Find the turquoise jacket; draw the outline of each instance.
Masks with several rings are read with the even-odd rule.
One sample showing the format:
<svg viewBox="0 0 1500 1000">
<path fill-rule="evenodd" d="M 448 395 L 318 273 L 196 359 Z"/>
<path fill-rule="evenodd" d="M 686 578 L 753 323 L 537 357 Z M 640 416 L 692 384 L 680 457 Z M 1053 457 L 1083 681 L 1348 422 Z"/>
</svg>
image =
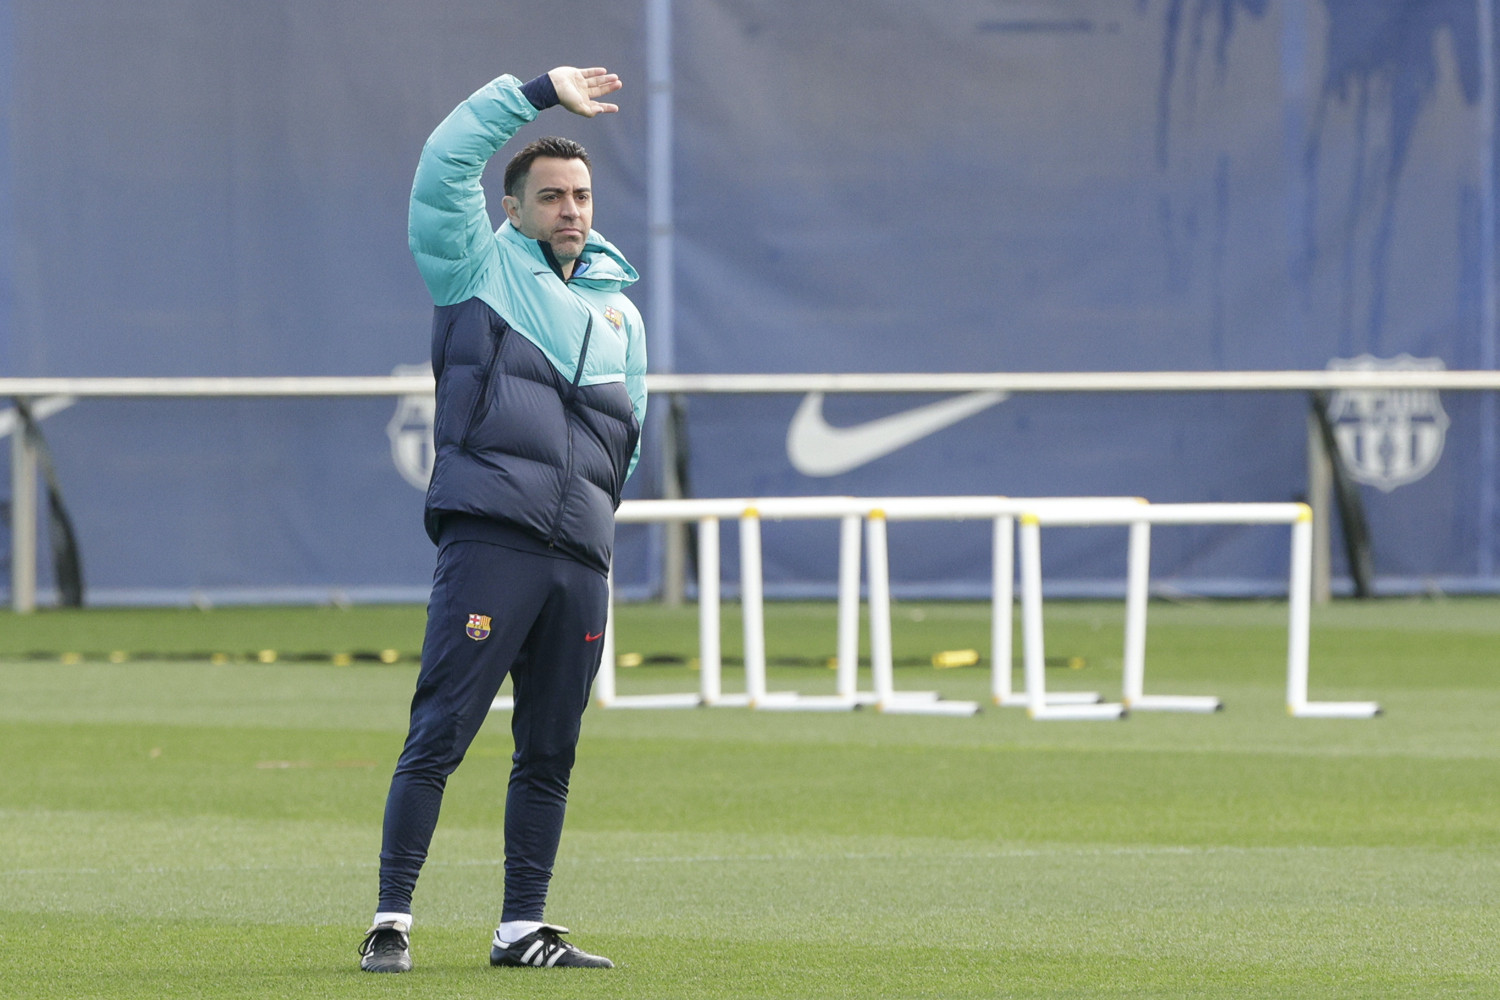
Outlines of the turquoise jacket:
<svg viewBox="0 0 1500 1000">
<path fill-rule="evenodd" d="M 436 306 L 446 306 L 479 297 L 545 354 L 554 367 L 569 380 L 575 375 L 588 318 L 592 315 L 594 332 L 579 384 L 585 386 L 624 381 L 638 424 L 644 426 L 646 355 L 644 322 L 622 290 L 639 280 L 637 273 L 620 251 L 592 229 L 571 281 L 556 280 L 538 243 L 521 234 L 507 221 L 493 231 L 480 179 L 487 162 L 520 128 L 540 114 L 523 93 L 518 78 L 503 74 L 459 105 L 434 131 L 422 151 L 411 194 L 408 244 Z M 628 466 L 632 472 L 639 459 L 639 442 Z"/>
<path fill-rule="evenodd" d="M 506 223 L 492 231 L 480 180 L 487 161 L 538 111 L 514 77 L 502 76 L 466 99 L 437 127 L 423 149 L 411 193 L 409 245 L 434 302 L 432 361 L 436 380 L 435 461 L 426 499 L 425 524 L 434 542 L 462 531 L 471 536 L 516 545 L 518 534 L 548 553 L 559 551 L 607 573 L 612 555 L 614 516 L 625 482 L 639 460 L 640 431 L 646 407 L 644 328 L 639 313 L 622 292 L 638 277 L 619 251 L 592 230 L 570 280 L 563 279 L 539 244 Z"/>
</svg>

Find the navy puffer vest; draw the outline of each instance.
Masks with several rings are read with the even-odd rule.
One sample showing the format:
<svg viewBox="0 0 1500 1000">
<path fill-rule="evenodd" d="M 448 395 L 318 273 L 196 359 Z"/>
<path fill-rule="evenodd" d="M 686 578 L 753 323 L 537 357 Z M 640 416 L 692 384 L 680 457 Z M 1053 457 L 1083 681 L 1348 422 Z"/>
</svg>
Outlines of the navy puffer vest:
<svg viewBox="0 0 1500 1000">
<path fill-rule="evenodd" d="M 478 297 L 435 309 L 432 337 L 432 362 L 436 379 L 435 466 L 426 499 L 425 524 L 429 536 L 437 542 L 444 513 L 470 514 L 510 525 L 606 574 L 613 546 L 614 517 L 641 429 L 624 382 L 578 386 L 593 331 L 586 334 L 583 351 L 572 379 L 560 373 L 533 343 L 510 328 L 497 312 Z"/>
</svg>

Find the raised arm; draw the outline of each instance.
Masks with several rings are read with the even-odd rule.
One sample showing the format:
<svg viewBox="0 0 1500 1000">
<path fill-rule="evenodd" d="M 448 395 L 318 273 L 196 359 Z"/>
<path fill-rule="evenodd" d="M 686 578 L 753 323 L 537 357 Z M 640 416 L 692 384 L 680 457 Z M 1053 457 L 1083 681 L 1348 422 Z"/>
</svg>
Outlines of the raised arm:
<svg viewBox="0 0 1500 1000">
<path fill-rule="evenodd" d="M 469 298 L 476 280 L 497 250 L 480 180 L 487 161 L 523 126 L 554 103 L 586 117 L 617 111 L 617 106 L 597 100 L 621 88 L 620 79 L 602 68 L 559 67 L 523 86 L 515 76 L 503 75 L 470 96 L 437 126 L 422 150 L 413 184 L 409 212 L 409 246 L 435 304 L 446 306 Z"/>
</svg>

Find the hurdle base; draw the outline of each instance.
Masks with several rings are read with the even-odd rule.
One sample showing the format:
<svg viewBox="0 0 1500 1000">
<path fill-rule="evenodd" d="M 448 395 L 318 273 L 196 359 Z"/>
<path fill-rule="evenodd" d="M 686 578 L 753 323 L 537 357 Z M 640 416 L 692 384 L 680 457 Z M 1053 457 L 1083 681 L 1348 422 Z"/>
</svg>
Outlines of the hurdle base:
<svg viewBox="0 0 1500 1000">
<path fill-rule="evenodd" d="M 1047 692 L 1044 697 L 1048 706 L 1094 705 L 1102 702 L 1102 696 L 1096 692 Z M 996 706 L 1029 708 L 1031 704 L 1030 696 L 1023 692 L 993 698 Z"/>
<path fill-rule="evenodd" d="M 1047 704 L 1040 708 L 1028 708 L 1028 715 L 1033 719 L 1039 721 L 1087 721 L 1124 719 L 1128 713 L 1123 703 L 1101 703 L 1093 704 L 1065 706 L 1053 704 Z"/>
<path fill-rule="evenodd" d="M 762 710 L 777 708 L 795 701 L 799 696 L 795 691 L 777 691 L 766 693 L 756 699 L 747 693 L 723 694 L 718 699 L 706 703 L 712 707 L 748 708 Z"/>
<path fill-rule="evenodd" d="M 793 711 L 824 712 L 851 711 L 861 707 L 861 702 L 856 698 L 850 698 L 837 695 L 798 696 L 788 699 L 768 699 L 763 702 L 757 702 L 755 707 L 760 710 L 773 711 Z"/>
<path fill-rule="evenodd" d="M 1124 704 L 1129 711 L 1156 711 L 1209 714 L 1223 709 L 1223 702 L 1217 697 L 1207 696 L 1141 695 L 1135 698 L 1126 700 Z"/>
<path fill-rule="evenodd" d="M 880 714 L 931 715 L 962 717 L 973 716 L 980 711 L 979 703 L 971 701 L 946 701 L 909 696 L 907 692 L 901 692 L 897 696 L 882 702 L 877 701 L 873 706 Z"/>
<path fill-rule="evenodd" d="M 1383 713 L 1379 703 L 1369 702 L 1309 702 L 1299 705 L 1288 705 L 1288 713 L 1296 718 L 1372 718 Z"/>
<path fill-rule="evenodd" d="M 941 696 L 940 692 L 931 691 L 897 690 L 891 692 L 888 700 L 896 700 L 910 702 L 934 702 L 940 700 Z M 858 692 L 855 697 L 860 700 L 862 704 L 871 705 L 879 705 L 881 698 L 874 692 Z"/>
</svg>

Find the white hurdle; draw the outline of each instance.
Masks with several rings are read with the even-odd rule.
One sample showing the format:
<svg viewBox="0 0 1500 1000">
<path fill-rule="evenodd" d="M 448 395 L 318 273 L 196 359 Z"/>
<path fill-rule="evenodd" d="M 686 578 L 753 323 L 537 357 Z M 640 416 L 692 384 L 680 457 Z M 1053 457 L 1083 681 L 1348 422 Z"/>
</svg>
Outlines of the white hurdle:
<svg viewBox="0 0 1500 1000">
<path fill-rule="evenodd" d="M 760 528 L 763 520 L 836 519 L 840 522 L 836 667 L 835 692 L 831 695 L 800 695 L 764 699 L 753 707 L 775 710 L 814 711 L 845 711 L 879 703 L 876 693 L 858 691 L 858 635 L 860 598 L 861 524 L 870 503 L 850 497 L 762 498 L 742 521 L 742 562 L 749 551 L 758 575 L 761 571 L 759 559 Z M 754 675 L 763 686 L 766 666 L 762 644 L 752 657 L 748 645 L 745 660 L 748 681 Z M 752 595 L 757 627 L 763 629 L 762 592 L 758 587 L 745 596 L 748 614 Z M 878 613 L 871 598 L 871 647 L 880 641 L 874 622 Z M 911 696 L 936 701 L 936 693 L 915 693 Z"/>
<path fill-rule="evenodd" d="M 1289 605 L 1287 709 L 1293 717 L 1368 718 L 1380 713 L 1377 702 L 1310 702 L 1307 695 L 1310 628 L 1311 566 L 1311 510 L 1303 503 L 1185 503 L 1143 505 L 1136 510 L 1039 507 L 1020 516 L 1025 660 L 1030 715 L 1036 719 L 1084 718 L 1047 704 L 1044 691 L 1045 669 L 1040 562 L 1040 529 L 1043 524 L 1084 526 L 1123 525 L 1130 527 L 1130 537 L 1122 707 L 1132 710 L 1212 711 L 1222 707 L 1217 697 L 1146 695 L 1144 691 L 1144 656 L 1147 600 L 1149 596 L 1149 557 L 1150 527 L 1154 524 L 1287 524 L 1292 526 L 1288 600 Z"/>
<path fill-rule="evenodd" d="M 1146 502 L 1137 497 L 1045 498 L 1015 498 L 999 496 L 888 497 L 874 502 L 868 527 L 871 535 L 869 556 L 872 626 L 872 668 L 877 694 L 889 683 L 892 667 L 889 655 L 880 655 L 890 647 L 888 638 L 878 648 L 873 638 L 890 625 L 888 611 L 876 629 L 877 588 L 887 602 L 889 571 L 886 538 L 886 521 L 993 520 L 992 551 L 991 697 L 996 705 L 1030 704 L 1029 693 L 1016 694 L 1012 689 L 1012 611 L 1014 603 L 1014 520 L 1022 512 L 1039 508 L 1136 509 Z M 1097 692 L 1043 692 L 1048 706 L 1094 706 L 1102 700 Z M 1111 710 L 1086 708 L 1079 717 L 1093 717 Z"/>
<path fill-rule="evenodd" d="M 844 711 L 868 705 L 884 712 L 936 714 L 972 714 L 978 710 L 977 702 L 941 702 L 936 692 L 894 690 L 888 670 L 875 691 L 858 691 L 858 630 L 860 595 L 860 523 L 880 501 L 843 497 L 788 497 L 759 499 L 645 500 L 623 503 L 617 514 L 619 524 L 696 520 L 699 525 L 700 692 L 625 696 L 617 694 L 612 591 L 600 672 L 595 685 L 595 700 L 603 707 L 667 708 L 699 706 L 746 706 L 763 710 Z M 760 556 L 761 523 L 765 520 L 836 519 L 840 521 L 838 588 L 836 691 L 830 696 L 767 691 L 764 633 L 763 567 Z M 735 516 L 739 522 L 741 598 L 743 612 L 746 691 L 742 694 L 724 694 L 721 685 L 722 663 L 719 650 L 718 520 Z M 889 667 L 889 577 L 882 572 L 871 578 L 871 647 Z M 883 544 L 884 534 L 871 544 Z"/>
<path fill-rule="evenodd" d="M 751 707 L 764 710 L 839 711 L 851 710 L 873 700 L 860 695 L 857 689 L 860 544 L 859 527 L 864 508 L 861 502 L 853 497 L 773 497 L 754 500 L 740 519 L 741 599 L 745 623 L 745 666 L 747 690 L 752 692 Z M 832 696 L 811 696 L 792 693 L 769 694 L 766 690 L 766 663 L 764 633 L 763 565 L 761 561 L 761 533 L 764 520 L 838 520 L 840 524 L 837 631 L 836 690 Z"/>
<path fill-rule="evenodd" d="M 979 712 L 979 703 L 971 701 L 942 701 L 933 693 L 898 692 L 894 687 L 888 548 L 886 528 L 887 515 L 883 506 L 873 506 L 866 517 L 867 543 L 867 574 L 871 643 L 873 701 L 876 711 L 893 714 L 925 714 L 971 716 Z"/>
<path fill-rule="evenodd" d="M 622 504 L 616 516 L 617 523 L 696 522 L 698 539 L 699 671 L 700 690 L 696 693 L 668 693 L 649 695 L 618 695 L 616 685 L 616 654 L 612 574 L 600 670 L 594 686 L 594 700 L 602 707 L 633 708 L 684 708 L 701 706 L 743 706 L 750 703 L 749 693 L 727 695 L 722 691 L 721 658 L 719 524 L 723 518 L 738 518 L 752 502 L 746 499 L 724 498 L 707 500 L 675 500 L 633 501 Z"/>
<path fill-rule="evenodd" d="M 1033 496 L 1024 499 L 1013 496 L 903 496 L 876 501 L 886 520 L 948 520 L 993 519 L 992 558 L 992 577 L 990 589 L 990 696 L 997 706 L 1032 706 L 1031 681 L 1024 691 L 1014 691 L 1011 682 L 1011 650 L 1015 638 L 1011 618 L 1016 601 L 1016 518 L 1029 511 L 1112 511 L 1119 514 L 1142 510 L 1147 502 L 1138 496 Z M 1066 708 L 1070 706 L 1094 706 L 1103 701 L 1097 691 L 1043 691 L 1048 708 Z M 1086 708 L 1076 714 L 1076 718 L 1119 718 L 1118 706 L 1103 708 Z"/>
</svg>

